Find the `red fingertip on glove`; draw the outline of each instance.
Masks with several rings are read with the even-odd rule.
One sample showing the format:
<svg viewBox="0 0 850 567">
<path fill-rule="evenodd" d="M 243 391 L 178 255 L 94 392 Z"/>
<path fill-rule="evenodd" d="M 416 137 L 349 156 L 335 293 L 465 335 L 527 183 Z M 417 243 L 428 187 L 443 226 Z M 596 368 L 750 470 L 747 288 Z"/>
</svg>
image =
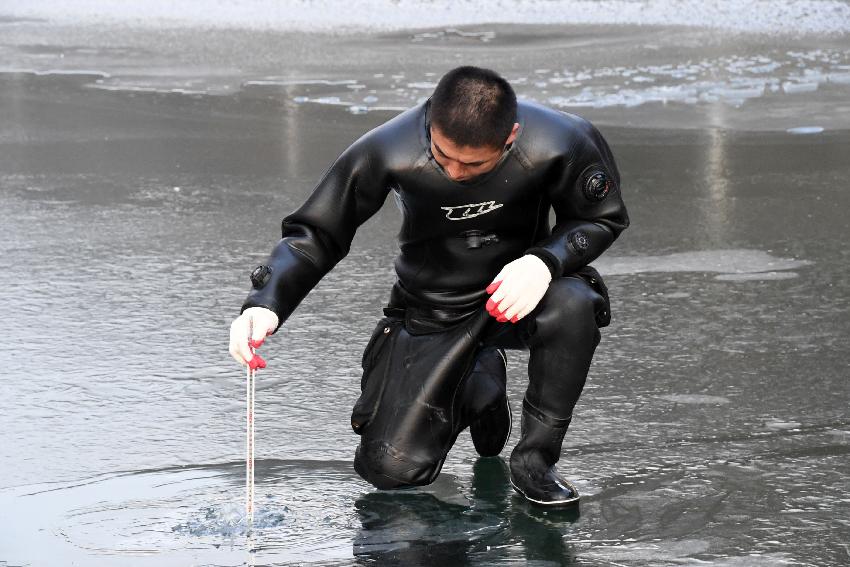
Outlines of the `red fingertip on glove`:
<svg viewBox="0 0 850 567">
<path fill-rule="evenodd" d="M 500 280 L 490 284 L 486 289 L 487 294 L 493 294 L 498 288 L 502 282 L 502 280 Z"/>
<path fill-rule="evenodd" d="M 255 354 L 253 358 L 249 362 L 248 360 L 248 365 L 251 370 L 255 370 L 259 368 L 261 369 L 266 368 L 266 361 L 260 356 Z"/>
<path fill-rule="evenodd" d="M 518 315 L 516 315 L 510 319 L 511 324 L 512 323 L 514 323 L 518 322 L 519 318 Z"/>
<path fill-rule="evenodd" d="M 263 344 L 264 340 L 264 339 L 260 339 L 256 341 L 252 340 L 254 339 L 249 339 L 248 343 L 251 348 L 258 348 Z"/>
</svg>

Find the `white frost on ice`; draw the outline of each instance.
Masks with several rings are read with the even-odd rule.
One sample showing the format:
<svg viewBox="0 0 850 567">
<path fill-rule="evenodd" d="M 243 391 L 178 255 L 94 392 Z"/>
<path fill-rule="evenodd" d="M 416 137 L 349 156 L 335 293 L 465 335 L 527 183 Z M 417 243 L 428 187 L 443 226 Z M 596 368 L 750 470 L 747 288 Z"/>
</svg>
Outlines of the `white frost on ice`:
<svg viewBox="0 0 850 567">
<path fill-rule="evenodd" d="M 781 273 L 780 271 L 796 269 L 813 263 L 808 261 L 776 257 L 765 251 L 746 249 L 728 249 L 675 253 L 666 255 L 625 257 L 604 256 L 593 263 L 604 275 L 624 275 L 655 272 L 669 273 L 682 272 L 706 272 L 723 274 L 727 280 L 740 278 L 747 275 L 756 276 L 750 279 L 778 279 L 771 277 L 764 277 L 766 273 Z"/>
<path fill-rule="evenodd" d="M 452 2 L 435 0 L 349 0 L 341 10 L 337 0 L 207 0 L 200 11 L 196 0 L 148 0 L 144 2 L 127 2 L 116 0 L 81 0 L 61 2 L 54 0 L 13 0 L 3 4 L 4 15 L 25 18 L 43 18 L 53 21 L 120 21 L 140 25 L 199 25 L 224 28 L 243 27 L 263 29 L 310 30 L 376 29 L 381 30 L 417 29 L 490 23 L 549 24 L 608 24 L 675 25 L 749 32 L 844 34 L 850 32 L 850 5 L 839 0 L 717 0 L 710 2 L 694 0 L 517 0 Z M 483 35 L 481 40 L 489 40 L 491 36 Z"/>
<path fill-rule="evenodd" d="M 656 396 L 660 399 L 676 403 L 689 404 L 717 404 L 721 405 L 729 403 L 729 399 L 725 397 L 708 395 L 694 394 L 669 394 L 671 395 Z"/>
<path fill-rule="evenodd" d="M 824 128 L 819 126 L 802 126 L 790 128 L 786 130 L 788 133 L 801 135 L 822 133 L 824 130 Z"/>
</svg>

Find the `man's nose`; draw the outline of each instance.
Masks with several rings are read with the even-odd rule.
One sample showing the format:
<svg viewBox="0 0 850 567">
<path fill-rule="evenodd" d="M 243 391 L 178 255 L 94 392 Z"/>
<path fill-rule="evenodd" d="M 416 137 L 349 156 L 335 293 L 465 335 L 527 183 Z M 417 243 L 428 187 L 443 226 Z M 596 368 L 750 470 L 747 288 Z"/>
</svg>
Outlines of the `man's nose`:
<svg viewBox="0 0 850 567">
<path fill-rule="evenodd" d="M 455 164 L 450 164 L 446 169 L 447 174 L 448 173 L 449 177 L 456 180 L 464 176 L 464 169 L 462 166 Z"/>
</svg>

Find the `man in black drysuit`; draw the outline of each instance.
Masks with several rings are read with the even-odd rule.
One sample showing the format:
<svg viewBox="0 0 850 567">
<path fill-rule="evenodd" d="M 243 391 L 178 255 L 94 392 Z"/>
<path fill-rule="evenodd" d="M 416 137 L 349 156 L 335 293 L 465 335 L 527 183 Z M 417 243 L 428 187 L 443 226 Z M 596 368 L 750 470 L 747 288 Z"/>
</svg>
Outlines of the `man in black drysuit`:
<svg viewBox="0 0 850 567">
<path fill-rule="evenodd" d="M 387 306 L 364 352 L 362 392 L 352 415 L 352 428 L 362 436 L 353 463 L 359 475 L 380 489 L 427 484 L 434 480 L 459 432 L 469 426 L 476 450 L 485 457 L 500 454 L 510 433 L 511 417 L 505 391 L 505 348 L 529 349 L 529 383 L 523 404 L 520 439 L 510 457 L 511 481 L 516 490 L 533 503 L 562 507 L 579 501 L 575 487 L 558 475 L 554 467 L 603 327 L 610 321 L 608 293 L 597 272 L 587 265 L 608 248 L 630 222 L 619 190 L 619 175 L 609 147 L 599 132 L 587 120 L 526 101 L 518 102 L 509 83 L 491 70 L 462 66 L 444 75 L 430 99 L 363 135 L 338 157 L 305 203 L 282 221 L 282 237 L 266 262 L 251 273 L 252 289 L 231 329 L 231 355 L 253 369 L 266 364 L 252 349 L 277 330 L 311 289 L 348 253 L 356 229 L 380 209 L 391 190 L 404 216 L 395 266 L 397 277 Z M 556 225 L 550 229 L 550 207 L 556 214 Z"/>
</svg>

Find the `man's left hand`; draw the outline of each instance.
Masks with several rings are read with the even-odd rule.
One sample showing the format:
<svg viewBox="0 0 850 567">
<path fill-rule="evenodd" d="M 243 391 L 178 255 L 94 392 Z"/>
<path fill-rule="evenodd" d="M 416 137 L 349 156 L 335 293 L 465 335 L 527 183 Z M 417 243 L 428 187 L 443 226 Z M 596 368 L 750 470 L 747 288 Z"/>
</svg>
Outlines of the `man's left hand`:
<svg viewBox="0 0 850 567">
<path fill-rule="evenodd" d="M 486 305 L 488 312 L 500 322 L 510 321 L 516 323 L 535 308 L 544 295 L 552 279 L 550 271 L 546 264 L 538 257 L 532 254 L 528 254 L 505 265 L 486 290 L 491 296 Z"/>
</svg>

